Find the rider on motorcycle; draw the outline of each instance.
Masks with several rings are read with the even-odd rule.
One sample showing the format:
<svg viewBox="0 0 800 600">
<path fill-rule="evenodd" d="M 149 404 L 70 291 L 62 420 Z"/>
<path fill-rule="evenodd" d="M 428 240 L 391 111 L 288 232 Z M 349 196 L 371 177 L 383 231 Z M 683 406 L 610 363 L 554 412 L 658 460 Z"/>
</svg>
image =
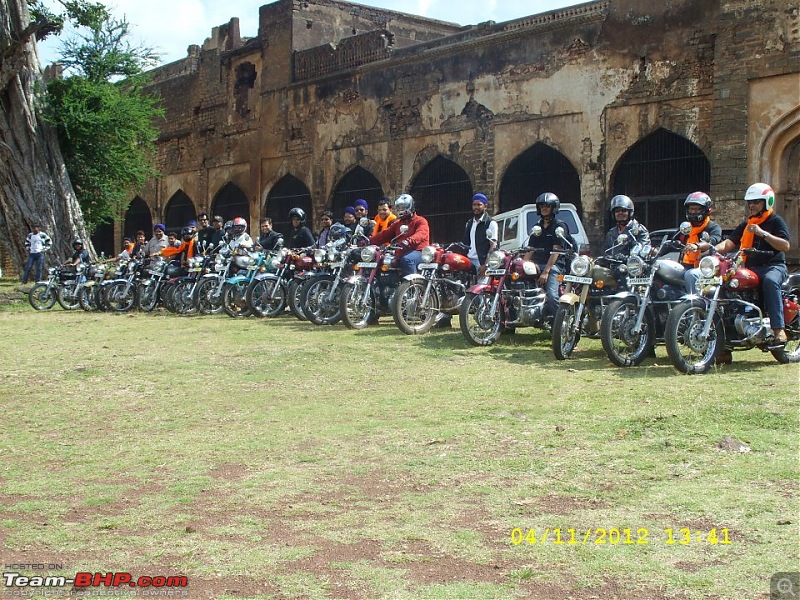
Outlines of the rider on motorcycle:
<svg viewBox="0 0 800 600">
<path fill-rule="evenodd" d="M 232 251 L 238 248 L 249 249 L 253 247 L 253 241 L 250 235 L 246 233 L 247 227 L 247 221 L 241 217 L 236 217 L 233 221 L 232 235 L 233 239 L 228 243 L 229 247 Z"/>
<path fill-rule="evenodd" d="M 289 249 L 307 248 L 315 245 L 314 237 L 309 228 L 305 226 L 306 216 L 305 211 L 298 207 L 290 209 L 289 216 L 292 227 L 288 247 Z"/>
<path fill-rule="evenodd" d="M 559 296 L 559 284 L 558 275 L 567 272 L 567 263 L 566 256 L 558 251 L 565 249 L 566 245 L 562 239 L 556 236 L 556 228 L 561 227 L 572 248 L 577 250 L 577 246 L 571 235 L 567 223 L 556 219 L 560 208 L 560 200 L 554 193 L 546 192 L 539 195 L 536 200 L 536 210 L 540 218 L 537 224 L 542 230 L 540 235 L 531 234 L 526 245 L 534 250 L 526 254 L 525 260 L 531 260 L 536 263 L 539 273 L 538 285 L 545 288 L 547 297 L 544 309 L 544 316 L 553 317 L 557 309 Z"/>
<path fill-rule="evenodd" d="M 72 243 L 73 253 L 68 261 L 66 261 L 65 265 L 70 266 L 76 266 L 82 263 L 87 266 L 90 262 L 89 252 L 84 247 L 83 241 L 79 238 L 76 238 Z"/>
<path fill-rule="evenodd" d="M 615 224 L 607 233 L 605 238 L 603 247 L 604 251 L 616 245 L 618 236 L 638 229 L 638 233 L 634 235 L 636 242 L 644 246 L 650 243 L 649 233 L 645 226 L 634 219 L 634 204 L 630 197 L 623 195 L 615 195 L 610 202 L 610 210 L 612 218 Z M 629 252 L 632 246 L 628 244 L 625 252 Z"/>
<path fill-rule="evenodd" d="M 260 234 L 257 241 L 257 247 L 267 251 L 273 251 L 279 249 L 283 244 L 283 235 L 277 232 L 272 229 L 272 219 L 268 217 L 262 217 L 260 220 Z"/>
<path fill-rule="evenodd" d="M 181 264 L 186 264 L 189 258 L 195 257 L 198 253 L 196 235 L 196 228 L 188 225 L 182 228 L 181 233 L 182 243 L 176 247 L 168 247 L 161 250 L 161 255 L 167 257 L 179 255 L 181 260 Z"/>
<path fill-rule="evenodd" d="M 789 233 L 787 223 L 773 211 L 775 196 L 773 189 L 765 183 L 755 183 L 748 188 L 744 196 L 748 212 L 748 219 L 739 224 L 730 236 L 714 246 L 718 252 L 725 253 L 734 251 L 738 248 L 742 250 L 749 248 L 770 253 L 767 255 L 745 255 L 746 266 L 759 276 L 764 306 L 769 317 L 775 343 L 782 344 L 786 342 L 786 337 L 781 291 L 781 285 L 788 275 L 784 254 L 790 250 Z"/>
<path fill-rule="evenodd" d="M 421 261 L 421 250 L 430 244 L 428 220 L 416 214 L 413 197 L 408 194 L 402 194 L 394 201 L 394 211 L 398 218 L 393 221 L 387 229 L 370 237 L 370 243 L 380 245 L 395 240 L 402 249 L 397 252 L 396 257 L 403 276 L 416 273 L 418 265 Z M 401 234 L 400 229 L 403 225 L 407 226 L 407 230 Z"/>
<path fill-rule="evenodd" d="M 685 218 L 693 226 L 688 236 L 681 235 L 678 240 L 685 244 L 680 261 L 685 267 L 684 277 L 687 293 L 697 293 L 696 284 L 700 276 L 700 272 L 698 267 L 700 259 L 704 253 L 721 241 L 722 237 L 722 230 L 719 224 L 710 220 L 712 205 L 711 199 L 705 192 L 697 191 L 688 195 L 684 203 L 686 211 Z M 709 235 L 708 240 L 700 240 L 703 231 Z"/>
</svg>

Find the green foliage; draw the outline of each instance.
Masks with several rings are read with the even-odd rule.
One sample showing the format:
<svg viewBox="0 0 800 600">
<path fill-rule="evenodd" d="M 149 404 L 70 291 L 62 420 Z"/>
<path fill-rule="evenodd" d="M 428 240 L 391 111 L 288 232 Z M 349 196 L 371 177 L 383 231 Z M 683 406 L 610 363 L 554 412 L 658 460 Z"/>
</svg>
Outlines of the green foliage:
<svg viewBox="0 0 800 600">
<path fill-rule="evenodd" d="M 28 0 L 28 7 L 32 22 L 35 24 L 37 40 L 42 41 L 51 34 L 60 35 L 66 20 L 70 20 L 75 26 L 99 28 L 104 20 L 110 17 L 104 4 L 87 2 L 83 0 L 72 0 L 66 1 L 60 0 L 59 4 L 63 7 L 65 13 L 58 13 L 54 12 L 40 0 Z"/>
<path fill-rule="evenodd" d="M 49 82 L 45 113 L 49 121 L 55 125 L 66 167 L 82 209 L 87 227 L 93 231 L 99 224 L 115 219 L 126 207 L 132 193 L 157 174 L 153 166 L 154 140 L 158 133 L 152 122 L 164 113 L 157 105 L 159 99 L 143 92 L 147 79 L 143 72 L 158 56 L 148 49 L 131 47 L 124 39 L 128 34 L 128 23 L 107 17 L 98 25 L 89 28 L 90 33 L 65 42 L 62 47 L 62 63 L 74 74 L 70 77 Z M 125 81 L 115 82 L 111 79 L 125 76 Z"/>
</svg>

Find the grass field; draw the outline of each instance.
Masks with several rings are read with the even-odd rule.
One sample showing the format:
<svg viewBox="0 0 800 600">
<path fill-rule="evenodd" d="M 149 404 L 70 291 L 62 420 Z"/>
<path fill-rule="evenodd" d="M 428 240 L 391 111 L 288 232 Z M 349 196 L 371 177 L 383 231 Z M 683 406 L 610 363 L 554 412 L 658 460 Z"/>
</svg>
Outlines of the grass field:
<svg viewBox="0 0 800 600">
<path fill-rule="evenodd" d="M 22 574 L 73 575 L 77 572 L 131 572 L 133 576 L 186 575 L 185 598 L 578 598 L 770 598 L 770 576 L 798 569 L 798 485 L 800 370 L 757 351 L 735 354 L 733 363 L 704 376 L 679 376 L 661 349 L 639 369 L 613 369 L 597 341 L 583 340 L 573 361 L 555 361 L 546 334 L 523 329 L 490 348 L 470 348 L 456 328 L 419 337 L 404 337 L 386 317 L 380 325 L 358 333 L 339 326 L 320 328 L 287 317 L 265 320 L 142 314 L 37 312 L 15 299 L 11 281 L 0 286 L 8 301 L 0 310 L 0 403 L 3 427 L 0 447 L 0 554 L 4 564 L 44 564 L 46 573 L 21 569 Z M 717 447 L 727 435 L 745 443 L 750 452 Z"/>
</svg>

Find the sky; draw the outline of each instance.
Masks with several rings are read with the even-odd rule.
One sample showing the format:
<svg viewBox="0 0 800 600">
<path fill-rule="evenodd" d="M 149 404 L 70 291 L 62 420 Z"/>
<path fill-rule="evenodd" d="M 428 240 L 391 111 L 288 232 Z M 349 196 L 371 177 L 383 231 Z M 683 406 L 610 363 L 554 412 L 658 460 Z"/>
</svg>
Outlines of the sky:
<svg viewBox="0 0 800 600">
<path fill-rule="evenodd" d="M 125 17 L 131 26 L 130 43 L 135 46 L 141 45 L 155 49 L 162 57 L 162 65 L 186 57 L 188 45 L 202 45 L 205 39 L 211 36 L 212 27 L 229 23 L 231 18 L 238 17 L 241 37 L 254 37 L 258 32 L 258 7 L 271 3 L 267 0 L 109 0 L 104 3 L 115 18 Z M 490 21 L 501 22 L 578 4 L 578 0 L 372 0 L 361 4 L 467 25 Z M 61 41 L 55 37 L 37 45 L 42 67 L 58 60 Z M 46 3 L 58 8 L 53 0 Z"/>
</svg>

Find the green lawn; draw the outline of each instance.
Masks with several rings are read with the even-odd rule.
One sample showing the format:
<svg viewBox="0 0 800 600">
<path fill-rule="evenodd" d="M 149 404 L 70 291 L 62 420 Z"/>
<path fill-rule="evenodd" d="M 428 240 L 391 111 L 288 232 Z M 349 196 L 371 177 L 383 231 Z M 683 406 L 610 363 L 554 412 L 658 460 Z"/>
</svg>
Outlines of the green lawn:
<svg viewBox="0 0 800 600">
<path fill-rule="evenodd" d="M 269 320 L 141 314 L 37 312 L 18 302 L 0 309 L 0 403 L 4 420 L 0 445 L 0 552 L 4 564 L 54 563 L 47 575 L 129 570 L 134 575 L 186 575 L 188 598 L 768 598 L 771 574 L 797 569 L 800 370 L 757 351 L 735 354 L 733 363 L 705 376 L 678 376 L 661 349 L 640 368 L 613 369 L 598 342 L 583 340 L 573 361 L 555 361 L 545 333 L 523 330 L 488 349 L 468 347 L 457 328 L 420 337 L 404 337 L 386 317 L 379 326 L 358 333 L 339 326 L 320 328 L 285 317 Z M 746 443 L 751 452 L 728 452 L 716 446 L 727 435 Z M 717 543 L 705 540 L 713 529 Z"/>
</svg>

